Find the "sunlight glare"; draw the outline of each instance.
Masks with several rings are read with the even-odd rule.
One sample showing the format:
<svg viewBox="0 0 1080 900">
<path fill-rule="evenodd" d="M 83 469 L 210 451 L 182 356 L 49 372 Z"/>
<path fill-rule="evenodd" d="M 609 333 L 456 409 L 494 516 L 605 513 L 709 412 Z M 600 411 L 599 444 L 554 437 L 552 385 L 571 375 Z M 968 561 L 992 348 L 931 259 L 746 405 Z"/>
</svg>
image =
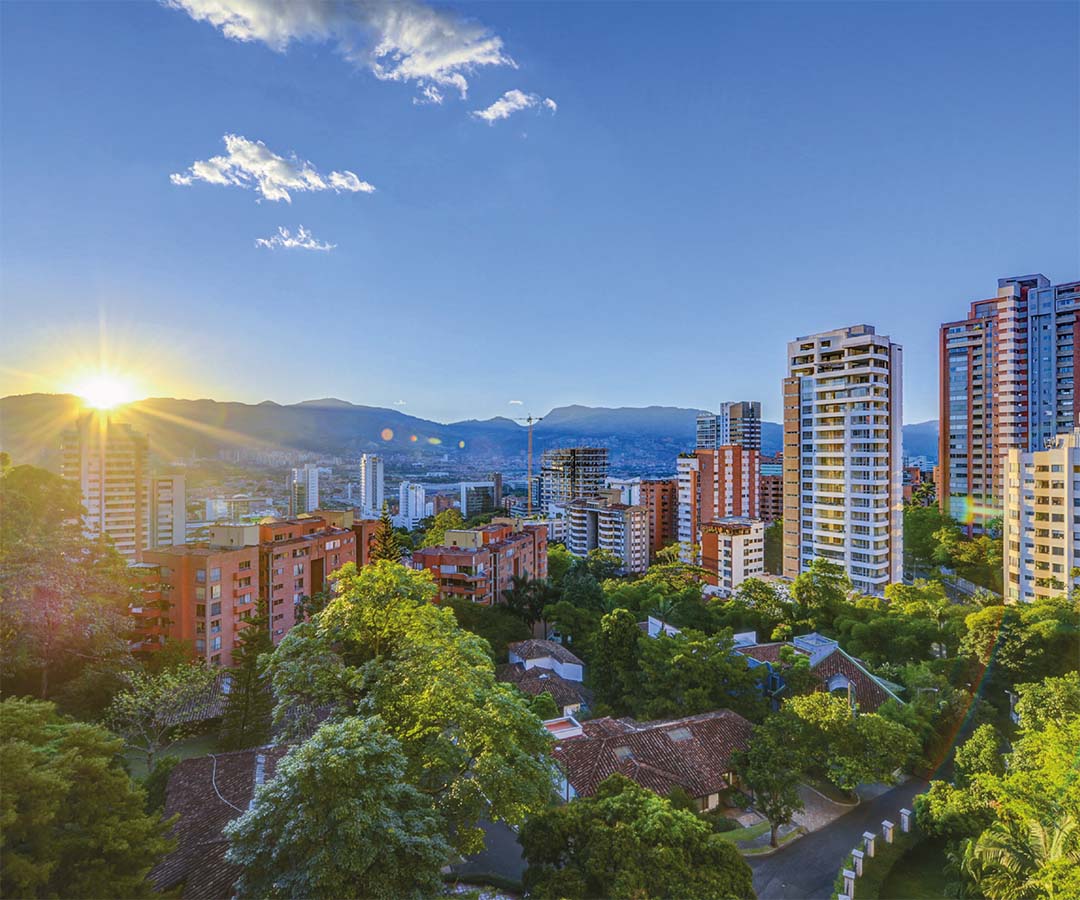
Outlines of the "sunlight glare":
<svg viewBox="0 0 1080 900">
<path fill-rule="evenodd" d="M 98 409 L 110 409 L 128 402 L 134 399 L 132 387 L 129 383 L 114 375 L 106 373 L 100 373 L 80 383 L 75 392 L 82 398 L 86 405 Z"/>
</svg>

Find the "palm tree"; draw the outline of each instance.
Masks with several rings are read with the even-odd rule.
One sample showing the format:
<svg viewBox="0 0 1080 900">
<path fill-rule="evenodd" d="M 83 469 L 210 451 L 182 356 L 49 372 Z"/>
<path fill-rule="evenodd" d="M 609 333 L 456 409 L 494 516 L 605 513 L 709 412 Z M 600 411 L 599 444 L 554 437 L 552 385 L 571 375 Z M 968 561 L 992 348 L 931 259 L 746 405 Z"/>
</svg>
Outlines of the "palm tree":
<svg viewBox="0 0 1080 900">
<path fill-rule="evenodd" d="M 649 614 L 653 616 L 659 620 L 661 624 L 661 631 L 665 631 L 664 627 L 675 610 L 677 603 L 667 596 L 663 596 L 656 601 Z"/>
<path fill-rule="evenodd" d="M 980 889 L 993 900 L 1027 900 L 1034 897 L 1044 897 L 1050 900 L 1066 897 L 1061 881 L 1080 866 L 1080 822 L 1072 815 L 1066 815 L 1061 820 L 1048 825 L 1034 820 L 1018 824 L 997 822 L 981 835 L 971 851 L 972 863 L 976 864 Z M 976 867 L 968 865 L 969 872 Z"/>
</svg>

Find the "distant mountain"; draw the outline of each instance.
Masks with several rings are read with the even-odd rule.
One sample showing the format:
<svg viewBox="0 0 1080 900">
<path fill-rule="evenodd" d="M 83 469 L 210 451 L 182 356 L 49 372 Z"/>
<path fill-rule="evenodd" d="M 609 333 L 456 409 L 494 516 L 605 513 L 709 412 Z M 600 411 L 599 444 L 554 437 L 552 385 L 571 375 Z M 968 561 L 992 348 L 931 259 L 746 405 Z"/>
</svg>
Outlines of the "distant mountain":
<svg viewBox="0 0 1080 900">
<path fill-rule="evenodd" d="M 267 400 L 259 404 L 154 398 L 125 406 L 115 417 L 151 435 L 152 445 L 164 459 L 215 455 L 220 449 L 297 450 L 348 456 L 378 451 L 404 462 L 411 458 L 520 468 L 525 463 L 526 426 L 507 417 L 444 424 L 404 414 L 396 410 L 361 405 L 330 397 L 285 406 Z M 607 408 L 573 405 L 553 409 L 534 426 L 534 450 L 585 443 L 610 447 L 613 468 L 624 471 L 673 472 L 676 454 L 694 446 L 696 409 L 660 406 Z M 82 411 L 78 398 L 70 395 L 32 394 L 0 398 L 0 449 L 7 450 L 15 461 L 54 465 L 61 432 L 75 422 Z M 936 458 L 937 422 L 926 422 L 904 427 L 906 452 Z M 772 455 L 782 448 L 782 427 L 779 423 L 762 422 L 762 452 Z"/>
</svg>

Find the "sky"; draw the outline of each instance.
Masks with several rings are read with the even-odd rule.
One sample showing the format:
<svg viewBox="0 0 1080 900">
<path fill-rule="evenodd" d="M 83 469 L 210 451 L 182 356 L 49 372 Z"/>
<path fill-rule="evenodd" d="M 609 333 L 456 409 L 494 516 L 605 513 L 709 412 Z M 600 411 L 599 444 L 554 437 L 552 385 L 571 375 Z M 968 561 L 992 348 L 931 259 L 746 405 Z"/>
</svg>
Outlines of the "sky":
<svg viewBox="0 0 1080 900">
<path fill-rule="evenodd" d="M 131 380 L 138 395 L 288 402 L 331 396 L 444 421 L 536 413 L 564 404 L 714 408 L 723 400 L 760 399 L 766 419 L 779 420 L 787 340 L 863 321 L 905 346 L 905 421 L 937 417 L 937 326 L 965 315 L 970 301 L 995 295 L 997 277 L 1042 272 L 1056 282 L 1080 279 L 1080 6 L 1074 3 L 626 3 L 338 4 L 299 0 L 6 3 L 0 11 L 0 394 L 69 390 L 99 367 Z"/>
</svg>

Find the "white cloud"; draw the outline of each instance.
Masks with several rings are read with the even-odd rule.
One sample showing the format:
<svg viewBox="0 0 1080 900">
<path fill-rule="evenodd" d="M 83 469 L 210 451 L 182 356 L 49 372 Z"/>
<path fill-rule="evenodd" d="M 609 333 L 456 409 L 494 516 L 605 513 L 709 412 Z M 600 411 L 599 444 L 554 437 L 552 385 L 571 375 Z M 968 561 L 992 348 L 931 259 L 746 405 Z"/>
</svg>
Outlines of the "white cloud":
<svg viewBox="0 0 1080 900">
<path fill-rule="evenodd" d="M 416 0 L 235 0 L 164 0 L 169 6 L 183 11 L 197 21 L 205 21 L 220 29 L 225 36 L 238 41 L 258 41 L 282 52 L 294 41 L 332 42 L 349 61 L 366 66 L 381 80 L 415 83 L 428 103 L 439 103 L 427 89 L 435 85 L 456 89 L 464 99 L 468 89 L 466 75 L 483 66 L 517 66 L 503 50 L 503 41 L 484 26 L 445 10 L 432 8 Z"/>
<path fill-rule="evenodd" d="M 549 109 L 553 114 L 557 109 L 557 104 L 550 98 L 542 98 L 536 94 L 527 94 L 517 89 L 513 89 L 504 93 L 502 97 L 485 109 L 472 111 L 472 116 L 492 124 L 496 121 L 508 118 L 511 114 L 524 109 L 544 108 Z"/>
<path fill-rule="evenodd" d="M 407 405 L 407 401 L 403 400 L 396 400 L 398 401 L 394 401 L 393 405 L 396 406 L 405 406 Z"/>
<path fill-rule="evenodd" d="M 255 242 L 256 247 L 291 249 L 298 249 L 322 251 L 330 251 L 338 245 L 318 241 L 302 224 L 298 229 L 296 234 L 292 235 L 286 227 L 279 227 L 277 234 L 269 238 L 258 238 Z"/>
<path fill-rule="evenodd" d="M 291 202 L 290 191 L 323 191 L 372 193 L 376 188 L 350 171 L 332 171 L 326 176 L 321 175 L 310 163 L 299 159 L 294 155 L 287 159 L 272 152 L 260 141 L 252 141 L 242 136 L 227 134 L 224 138 L 227 155 L 194 162 L 185 173 L 171 173 L 170 179 L 174 185 L 188 186 L 197 181 L 226 186 L 254 187 L 267 200 Z"/>
<path fill-rule="evenodd" d="M 511 400 L 509 401 L 509 405 L 519 405 L 517 406 L 523 405 L 523 401 L 515 399 L 516 400 Z"/>
<path fill-rule="evenodd" d="M 442 92 L 434 85 L 427 85 L 421 89 L 421 96 L 412 98 L 415 105 L 442 105 L 444 98 Z"/>
</svg>

